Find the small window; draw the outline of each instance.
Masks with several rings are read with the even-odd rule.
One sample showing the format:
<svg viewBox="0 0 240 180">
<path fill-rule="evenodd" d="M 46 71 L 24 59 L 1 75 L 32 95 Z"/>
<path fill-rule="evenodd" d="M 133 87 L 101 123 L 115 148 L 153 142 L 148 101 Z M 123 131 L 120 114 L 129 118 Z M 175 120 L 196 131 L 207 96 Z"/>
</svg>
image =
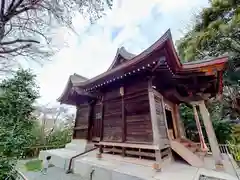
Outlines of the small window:
<svg viewBox="0 0 240 180">
<path fill-rule="evenodd" d="M 96 119 L 101 119 L 101 113 L 96 113 Z"/>
</svg>

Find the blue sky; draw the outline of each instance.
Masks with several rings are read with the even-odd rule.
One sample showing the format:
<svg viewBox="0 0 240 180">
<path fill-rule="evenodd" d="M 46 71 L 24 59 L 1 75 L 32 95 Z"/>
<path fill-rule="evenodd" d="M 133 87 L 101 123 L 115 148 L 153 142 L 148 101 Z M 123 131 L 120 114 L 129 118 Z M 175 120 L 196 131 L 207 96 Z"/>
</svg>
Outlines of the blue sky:
<svg viewBox="0 0 240 180">
<path fill-rule="evenodd" d="M 188 27 L 192 19 L 192 15 L 203 7 L 208 6 L 208 0 L 128 0 L 115 0 L 114 3 L 113 10 L 95 24 L 91 25 L 79 15 L 73 20 L 74 26 L 78 35 L 77 35 L 65 28 L 58 28 L 54 37 L 56 41 L 61 48 L 60 52 L 55 55 L 52 59 L 52 61 L 46 64 L 37 72 L 38 76 L 37 80 L 40 84 L 40 93 L 42 97 L 39 99 L 39 103 L 44 104 L 48 103 L 55 104 L 57 99 L 63 91 L 69 76 L 74 73 L 77 73 L 89 78 L 93 77 L 105 71 L 110 65 L 115 55 L 117 48 L 123 46 L 130 52 L 137 54 L 144 50 L 157 40 L 166 30 L 170 28 L 173 36 L 174 41 L 180 38 Z M 67 47 L 63 45 L 67 43 Z"/>
</svg>

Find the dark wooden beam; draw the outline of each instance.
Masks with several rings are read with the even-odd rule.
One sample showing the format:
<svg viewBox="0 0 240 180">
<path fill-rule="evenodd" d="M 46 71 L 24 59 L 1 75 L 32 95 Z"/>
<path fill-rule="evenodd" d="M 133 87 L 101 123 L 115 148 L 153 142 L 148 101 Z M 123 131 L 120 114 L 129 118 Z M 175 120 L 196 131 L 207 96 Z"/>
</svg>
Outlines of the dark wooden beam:
<svg viewBox="0 0 240 180">
<path fill-rule="evenodd" d="M 75 128 L 76 128 L 78 116 L 78 107 L 76 107 L 76 115 L 75 120 L 74 127 Z M 74 129 L 73 132 L 73 137 L 71 138 L 75 139 L 76 137 L 76 130 Z"/>
<path fill-rule="evenodd" d="M 93 115 L 94 117 L 93 113 L 94 109 L 92 108 L 94 107 L 92 103 L 89 103 L 88 108 L 88 125 L 87 132 L 88 130 L 87 135 L 88 135 L 87 139 L 90 140 L 92 139 L 92 135 L 93 121 Z"/>
<path fill-rule="evenodd" d="M 101 125 L 100 129 L 101 127 L 100 132 L 100 140 L 101 142 L 103 138 L 104 128 L 104 96 L 102 96 L 101 103 Z"/>
<path fill-rule="evenodd" d="M 152 68 L 152 72 L 153 72 L 159 68 L 161 67 L 165 68 L 163 69 L 167 68 L 166 62 L 166 58 L 164 56 L 162 57 L 158 60 L 156 65 Z"/>
<path fill-rule="evenodd" d="M 176 89 L 171 89 L 173 90 L 169 90 L 163 95 L 167 96 L 170 95 L 174 95 L 178 100 L 183 102 L 190 103 L 194 101 L 205 100 L 207 100 L 211 95 L 208 93 L 202 93 L 200 92 L 195 95 L 186 97 L 181 96 Z"/>
<path fill-rule="evenodd" d="M 126 119 L 125 108 L 124 95 L 122 97 L 122 142 L 125 142 L 126 138 Z"/>
</svg>

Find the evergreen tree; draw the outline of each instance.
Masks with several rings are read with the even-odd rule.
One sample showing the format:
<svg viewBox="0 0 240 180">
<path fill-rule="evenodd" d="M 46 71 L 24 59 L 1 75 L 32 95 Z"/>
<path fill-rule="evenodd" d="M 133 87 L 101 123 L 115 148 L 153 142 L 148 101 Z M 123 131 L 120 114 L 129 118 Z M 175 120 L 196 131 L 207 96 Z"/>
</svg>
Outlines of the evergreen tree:
<svg viewBox="0 0 240 180">
<path fill-rule="evenodd" d="M 38 91 L 35 82 L 35 76 L 28 71 L 22 70 L 18 70 L 14 76 L 14 77 L 4 80 L 0 84 L 0 91 L 1 89 L 0 98 L 0 137 L 1 141 L 0 150 L 0 179 L 5 179 L 9 174 L 13 168 L 15 164 L 17 159 L 21 156 L 24 151 L 24 147 L 26 147 L 30 145 L 33 138 L 32 133 L 31 133 L 35 123 L 35 118 L 32 114 L 35 108 L 33 104 L 38 97 Z"/>
<path fill-rule="evenodd" d="M 217 102 L 213 102 L 215 103 L 207 104 L 215 132 L 217 139 L 220 144 L 226 144 L 232 137 L 231 138 L 232 130 L 233 130 L 231 125 L 229 121 L 222 119 L 221 115 L 222 111 L 221 104 Z M 181 118 L 183 121 L 186 133 L 187 138 L 195 142 L 199 142 L 199 135 L 196 124 L 192 108 L 187 106 L 183 104 L 181 104 L 180 108 Z M 208 142 L 207 134 L 206 133 L 200 113 L 198 112 L 204 137 L 205 137 L 205 141 Z"/>
<path fill-rule="evenodd" d="M 240 105 L 238 102 L 240 87 L 239 89 L 240 71 L 240 27 L 240 1 L 236 0 L 211 0 L 210 3 L 210 7 L 204 9 L 196 16 L 196 20 L 192 29 L 181 39 L 177 42 L 177 46 L 179 54 L 182 60 L 189 61 L 194 61 L 194 60 L 220 56 L 224 55 L 228 55 L 229 57 L 228 69 L 224 75 L 224 90 L 223 105 L 224 112 L 223 116 L 225 117 L 230 115 L 231 118 L 235 118 L 240 117 Z"/>
</svg>

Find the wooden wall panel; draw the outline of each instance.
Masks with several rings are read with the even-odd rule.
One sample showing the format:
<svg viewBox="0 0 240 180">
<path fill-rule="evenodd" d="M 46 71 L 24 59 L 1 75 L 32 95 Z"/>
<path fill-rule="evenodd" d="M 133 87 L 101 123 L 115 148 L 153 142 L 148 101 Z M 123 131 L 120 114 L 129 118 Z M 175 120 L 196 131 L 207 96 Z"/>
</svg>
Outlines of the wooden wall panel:
<svg viewBox="0 0 240 180">
<path fill-rule="evenodd" d="M 126 84 L 125 87 L 125 96 L 129 94 L 132 94 L 133 93 L 147 90 L 148 86 L 148 82 L 144 80 L 142 81 L 138 81 L 134 83 L 132 81 L 130 84 Z"/>
<path fill-rule="evenodd" d="M 147 87 L 148 87 L 147 81 L 143 80 L 137 80 L 139 81 L 128 82 L 112 89 L 106 89 L 104 96 L 103 135 L 103 141 L 114 142 L 122 142 L 137 143 L 152 144 L 153 140 L 152 128 L 151 124 L 149 104 Z M 124 87 L 124 94 L 121 98 L 120 91 L 120 86 Z"/>
<path fill-rule="evenodd" d="M 88 105 L 82 105 L 78 107 L 77 110 L 75 124 L 73 138 L 78 139 L 87 139 L 88 135 L 88 125 L 90 109 Z"/>
<path fill-rule="evenodd" d="M 92 119 L 91 135 L 93 140 L 95 140 L 99 141 L 100 137 L 101 127 L 101 118 L 102 114 L 101 109 L 101 105 L 99 102 L 97 105 L 96 103 L 93 107 L 92 115 L 91 118 L 92 118 L 91 121 Z"/>
<path fill-rule="evenodd" d="M 119 99 L 104 101 L 104 109 L 103 134 L 103 141 L 120 142 L 122 141 L 122 104 L 121 99 L 117 98 Z"/>
<path fill-rule="evenodd" d="M 119 88 L 116 88 L 112 89 L 108 89 L 108 90 L 104 96 L 104 100 L 106 101 L 111 100 L 113 100 L 117 98 L 120 98 L 120 92 Z"/>
<path fill-rule="evenodd" d="M 150 114 L 149 103 L 148 94 L 147 90 L 144 91 L 135 93 L 130 95 L 126 95 L 124 100 L 125 104 L 126 124 L 126 142 L 137 143 L 152 144 L 153 140 L 152 128 L 151 123 Z"/>
</svg>

